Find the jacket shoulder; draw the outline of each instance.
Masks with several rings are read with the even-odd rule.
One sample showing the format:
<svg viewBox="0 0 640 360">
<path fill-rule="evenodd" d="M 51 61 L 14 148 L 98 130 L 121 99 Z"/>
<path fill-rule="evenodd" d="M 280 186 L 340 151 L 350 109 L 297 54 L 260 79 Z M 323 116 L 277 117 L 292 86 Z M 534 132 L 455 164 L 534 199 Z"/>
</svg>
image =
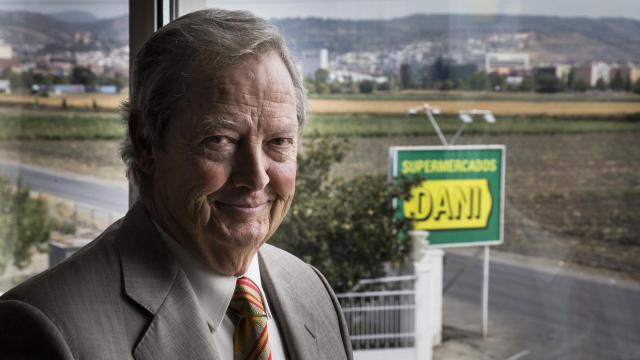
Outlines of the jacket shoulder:
<svg viewBox="0 0 640 360">
<path fill-rule="evenodd" d="M 46 307 L 65 304 L 64 299 L 100 296 L 100 292 L 111 289 L 104 288 L 118 276 L 119 262 L 117 251 L 113 243 L 118 231 L 119 223 L 114 223 L 97 238 L 66 260 L 54 267 L 46 270 L 18 285 L 3 295 L 0 299 L 16 299 L 40 307 Z"/>
<path fill-rule="evenodd" d="M 27 303 L 16 300 L 0 300 L 0 335 L 0 352 L 2 358 L 13 359 L 72 359 L 73 357 L 67 344 L 59 330 L 48 318 L 43 312 Z"/>
</svg>

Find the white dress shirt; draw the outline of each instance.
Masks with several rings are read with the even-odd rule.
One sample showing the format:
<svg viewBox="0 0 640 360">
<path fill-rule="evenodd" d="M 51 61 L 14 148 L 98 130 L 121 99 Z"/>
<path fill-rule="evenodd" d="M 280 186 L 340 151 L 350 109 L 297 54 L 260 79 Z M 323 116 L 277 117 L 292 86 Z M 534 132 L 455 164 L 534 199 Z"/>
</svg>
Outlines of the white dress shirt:
<svg viewBox="0 0 640 360">
<path fill-rule="evenodd" d="M 212 343 L 217 350 L 221 359 L 233 360 L 233 340 L 234 324 L 226 313 L 235 289 L 237 277 L 219 274 L 208 270 L 205 266 L 195 259 L 176 241 L 154 222 L 160 233 L 162 238 L 183 269 L 196 295 L 200 309 L 212 333 Z M 272 356 L 272 360 L 286 360 L 284 346 L 275 320 L 271 313 L 262 285 L 257 253 L 253 258 L 247 271 L 244 275 L 253 281 L 260 289 L 268 318 L 267 325 Z"/>
</svg>

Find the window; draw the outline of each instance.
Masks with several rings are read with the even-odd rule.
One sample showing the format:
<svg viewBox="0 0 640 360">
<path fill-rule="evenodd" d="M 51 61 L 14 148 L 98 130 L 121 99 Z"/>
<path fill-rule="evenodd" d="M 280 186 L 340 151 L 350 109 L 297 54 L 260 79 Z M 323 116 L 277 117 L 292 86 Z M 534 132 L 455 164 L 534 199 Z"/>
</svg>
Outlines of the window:
<svg viewBox="0 0 640 360">
<path fill-rule="evenodd" d="M 351 146 L 343 160 L 333 165 L 331 177 L 352 181 L 362 174 L 387 176 L 389 146 L 438 146 L 443 144 L 424 110 L 428 110 L 442 130 L 445 141 L 461 145 L 504 145 L 506 149 L 506 182 L 503 244 L 491 246 L 487 337 L 483 337 L 482 290 L 482 246 L 444 248 L 442 329 L 434 319 L 436 358 L 447 359 L 465 355 L 471 358 L 627 358 L 640 356 L 638 321 L 633 320 L 639 303 L 640 231 L 634 216 L 640 209 L 638 189 L 638 125 L 640 73 L 638 35 L 630 29 L 638 26 L 640 7 L 628 1 L 610 1 L 606 8 L 590 2 L 536 2 L 454 1 L 436 2 L 402 1 L 220 1 L 208 0 L 207 7 L 248 10 L 271 20 L 283 33 L 303 75 L 310 100 L 311 121 L 305 130 L 305 146 L 325 137 L 348 138 Z M 413 288 L 410 269 L 395 270 L 389 265 L 385 285 L 366 280 L 346 292 L 350 296 L 341 298 L 358 358 L 378 356 L 405 358 L 416 344 L 405 339 L 415 328 L 398 326 L 412 316 L 412 301 L 399 294 L 394 300 L 363 297 L 362 290 L 402 291 Z M 353 227 L 342 241 L 356 243 L 362 228 Z M 345 200 L 344 208 L 358 206 Z M 428 235 L 437 240 L 439 229 Z M 349 264 L 356 270 L 355 258 Z"/>
<path fill-rule="evenodd" d="M 0 188 L 2 207 L 0 226 L 0 291 L 5 291 L 13 285 L 61 260 L 98 235 L 108 225 L 123 215 L 127 209 L 128 185 L 123 164 L 119 157 L 119 145 L 125 129 L 119 117 L 119 104 L 128 97 L 129 62 L 128 1 L 35 1 L 0 1 L 0 128 Z"/>
<path fill-rule="evenodd" d="M 302 226 L 305 237 L 314 237 L 322 251 L 305 247 L 304 239 L 271 239 L 323 270 L 338 293 L 358 359 L 391 358 L 409 360 L 425 349 L 439 359 L 474 358 L 534 359 L 545 358 L 640 358 L 640 284 L 640 176 L 640 74 L 638 29 L 640 25 L 640 5 L 627 0 L 610 0 L 605 7 L 595 0 L 569 1 L 505 1 L 321 0 L 226 0 L 136 1 L 131 4 L 132 27 L 128 32 L 128 1 L 0 1 L 0 281 L 0 292 L 45 268 L 81 246 L 127 210 L 128 185 L 117 150 L 124 130 L 117 113 L 118 104 L 127 97 L 129 42 L 134 51 L 159 26 L 182 14 L 209 7 L 248 10 L 271 21 L 282 32 L 296 61 L 308 94 L 312 121 L 305 128 L 303 149 L 335 160 L 326 173 L 312 173 L 326 185 L 315 195 L 299 185 L 295 205 L 310 223 Z M 411 238 L 426 246 L 425 239 L 388 236 L 388 243 L 375 242 L 391 228 L 387 212 L 367 205 L 388 194 L 390 147 L 440 147 L 445 144 L 504 149 L 505 158 L 471 160 L 450 154 L 406 163 L 424 178 L 414 184 L 415 210 L 412 215 L 397 198 L 395 215 L 407 217 L 417 228 L 422 213 L 429 244 L 429 271 L 421 271 L 425 259 L 413 261 L 405 246 Z M 474 176 L 484 171 L 497 173 L 496 162 L 505 169 L 504 194 Z M 486 191 L 492 204 L 476 207 L 477 220 L 466 229 L 455 228 L 455 223 L 473 204 L 486 203 Z M 465 242 L 492 225 L 501 231 L 496 241 Z M 445 172 L 469 172 L 455 181 L 473 181 L 447 188 Z M 314 223 L 313 211 L 322 211 L 322 223 Z M 448 238 L 453 246 L 434 246 Z M 301 219 L 293 208 L 288 219 Z M 452 220 L 443 226 L 435 217 Z M 333 202 L 318 200 L 328 194 Z M 19 232 L 29 226 L 29 237 Z"/>
</svg>

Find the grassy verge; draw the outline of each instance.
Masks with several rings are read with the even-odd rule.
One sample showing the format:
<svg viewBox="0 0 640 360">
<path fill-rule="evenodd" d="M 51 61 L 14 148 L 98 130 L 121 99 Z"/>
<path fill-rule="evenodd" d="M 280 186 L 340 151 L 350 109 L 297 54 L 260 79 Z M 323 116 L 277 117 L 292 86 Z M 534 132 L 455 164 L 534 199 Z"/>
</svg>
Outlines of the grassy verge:
<svg viewBox="0 0 640 360">
<path fill-rule="evenodd" d="M 27 113 L 1 114 L 0 119 L 0 140 L 100 140 L 121 139 L 125 132 L 125 127 L 117 114 L 71 112 L 39 113 Z M 497 123 L 489 124 L 479 119 L 466 127 L 465 134 L 549 134 L 640 132 L 640 115 L 620 115 L 618 116 L 593 116 L 585 117 L 575 116 L 555 117 L 551 116 L 537 117 L 519 117 L 499 116 Z M 373 137 L 396 136 L 412 136 L 433 135 L 434 131 L 425 116 L 407 117 L 400 115 L 364 114 L 313 114 L 312 119 L 305 129 L 305 136 Z M 444 133 L 453 134 L 462 124 L 456 116 L 439 116 L 438 121 Z"/>
<path fill-rule="evenodd" d="M 640 122 L 637 118 L 628 116 L 606 118 L 600 117 L 569 117 L 565 118 L 553 117 L 499 117 L 496 123 L 490 124 L 480 120 L 466 126 L 465 134 L 544 134 L 567 133 L 598 133 L 621 132 L 640 132 Z M 312 136 L 351 136 L 374 137 L 407 135 L 412 136 L 431 135 L 435 133 L 426 116 L 408 117 L 399 115 L 343 114 L 318 114 L 313 116 L 304 133 Z M 458 117 L 438 117 L 439 124 L 445 134 L 454 132 L 462 125 Z"/>
<path fill-rule="evenodd" d="M 124 134 L 125 128 L 117 114 L 59 114 L 34 113 L 32 114 L 3 114 L 0 118 L 0 140 L 34 140 L 38 139 L 53 140 L 116 139 L 120 139 Z"/>
</svg>

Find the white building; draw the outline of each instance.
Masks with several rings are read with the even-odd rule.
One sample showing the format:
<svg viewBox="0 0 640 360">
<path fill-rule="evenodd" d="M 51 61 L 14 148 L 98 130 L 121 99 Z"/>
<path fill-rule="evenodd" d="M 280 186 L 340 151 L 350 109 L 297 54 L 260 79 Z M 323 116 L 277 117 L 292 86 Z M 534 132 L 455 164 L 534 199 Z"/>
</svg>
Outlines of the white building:
<svg viewBox="0 0 640 360">
<path fill-rule="evenodd" d="M 0 93 L 9 94 L 11 93 L 10 80 L 0 79 Z"/>
<path fill-rule="evenodd" d="M 11 59 L 13 58 L 13 54 L 12 47 L 6 44 L 1 40 L 0 41 L 0 59 Z"/>
<path fill-rule="evenodd" d="M 594 87 L 599 79 L 602 79 L 607 85 L 610 81 L 611 66 L 609 64 L 601 62 L 596 62 L 591 64 L 591 86 Z"/>
<path fill-rule="evenodd" d="M 355 83 L 361 82 L 366 80 L 378 83 L 379 84 L 384 83 L 388 81 L 388 77 L 384 76 L 374 76 L 346 70 L 333 70 L 329 72 L 328 82 L 333 82 L 335 81 L 340 82 L 345 82 L 350 80 Z"/>
<path fill-rule="evenodd" d="M 302 76 L 306 78 L 314 76 L 315 72 L 319 69 L 329 70 L 329 55 L 327 49 L 319 49 L 317 50 L 306 50 L 302 52 L 302 56 L 298 62 L 299 69 Z"/>
<path fill-rule="evenodd" d="M 530 63 L 529 54 L 525 53 L 512 53 L 503 52 L 499 53 L 487 53 L 485 56 L 485 72 L 490 73 L 504 69 L 508 69 L 512 71 L 517 71 L 522 70 L 526 71 L 530 70 Z"/>
</svg>

